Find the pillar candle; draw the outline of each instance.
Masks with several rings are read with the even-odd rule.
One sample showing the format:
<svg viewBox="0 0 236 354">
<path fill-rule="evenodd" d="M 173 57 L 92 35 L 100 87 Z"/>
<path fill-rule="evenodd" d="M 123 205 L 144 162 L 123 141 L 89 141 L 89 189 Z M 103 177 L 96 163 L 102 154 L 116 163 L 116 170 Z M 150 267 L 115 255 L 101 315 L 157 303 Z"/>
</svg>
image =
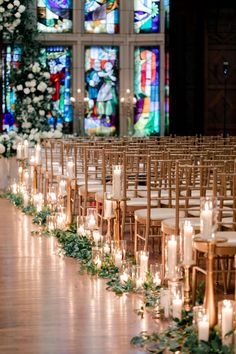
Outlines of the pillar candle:
<svg viewBox="0 0 236 354">
<path fill-rule="evenodd" d="M 70 179 L 74 178 L 74 162 L 72 161 L 68 161 L 67 164 L 67 175 Z"/>
<path fill-rule="evenodd" d="M 119 268 L 122 264 L 122 251 L 120 250 L 116 250 L 114 254 L 114 258 L 115 266 Z"/>
<path fill-rule="evenodd" d="M 35 148 L 35 164 L 38 165 L 41 163 L 41 147 L 38 143 Z"/>
<path fill-rule="evenodd" d="M 208 203 L 206 203 L 203 210 L 201 210 L 200 216 L 201 230 L 202 238 L 207 239 L 211 239 L 212 235 L 212 215 L 213 211 L 210 209 L 209 208 Z"/>
<path fill-rule="evenodd" d="M 140 270 L 142 277 L 146 278 L 145 277 L 148 270 L 148 255 L 144 254 L 141 253 L 140 256 Z"/>
<path fill-rule="evenodd" d="M 198 321 L 198 339 L 201 340 L 208 341 L 209 335 L 209 323 L 208 319 L 206 315 L 204 315 L 203 318 Z"/>
<path fill-rule="evenodd" d="M 29 173 L 30 172 L 26 171 L 24 173 L 24 182 L 26 186 L 27 188 L 29 184 Z"/>
<path fill-rule="evenodd" d="M 29 147 L 29 144 L 27 140 L 24 140 L 23 150 L 24 148 L 23 152 L 24 150 L 24 158 L 27 159 L 29 155 L 29 149 L 28 151 Z"/>
<path fill-rule="evenodd" d="M 104 218 L 109 219 L 107 218 L 112 218 L 113 216 L 113 201 L 109 200 L 110 199 L 105 199 L 104 214 Z"/>
<path fill-rule="evenodd" d="M 174 236 L 173 235 L 169 241 L 168 239 L 167 256 L 168 275 L 169 280 L 170 279 L 174 279 L 176 276 L 177 257 L 177 242 Z"/>
<path fill-rule="evenodd" d="M 127 272 L 124 271 L 120 276 L 120 282 L 123 284 L 128 281 L 129 277 L 129 274 L 128 276 Z"/>
<path fill-rule="evenodd" d="M 28 193 L 24 193 L 23 195 L 24 207 L 25 209 L 28 205 L 29 198 Z"/>
<path fill-rule="evenodd" d="M 62 196 L 66 195 L 66 182 L 65 180 L 61 180 L 59 184 L 59 195 Z"/>
<path fill-rule="evenodd" d="M 93 238 L 95 243 L 98 243 L 100 241 L 101 237 L 101 235 L 98 230 L 94 230 L 93 233 Z"/>
<path fill-rule="evenodd" d="M 17 146 L 17 159 L 22 159 L 23 157 L 23 147 L 21 143 L 20 142 Z"/>
<path fill-rule="evenodd" d="M 225 335 L 231 331 L 232 331 L 233 327 L 233 308 L 230 301 L 228 300 L 223 300 L 222 309 L 222 339 L 224 340 Z"/>
<path fill-rule="evenodd" d="M 115 167 L 114 165 L 113 173 L 112 190 L 113 198 L 116 199 L 120 199 L 121 197 L 122 179 L 122 172 L 121 167 L 120 165 L 116 165 Z"/>
<path fill-rule="evenodd" d="M 183 229 L 183 239 L 184 245 L 183 254 L 184 252 L 183 263 L 186 265 L 188 265 L 192 263 L 192 244 L 193 228 L 190 221 L 185 221 Z"/>
</svg>

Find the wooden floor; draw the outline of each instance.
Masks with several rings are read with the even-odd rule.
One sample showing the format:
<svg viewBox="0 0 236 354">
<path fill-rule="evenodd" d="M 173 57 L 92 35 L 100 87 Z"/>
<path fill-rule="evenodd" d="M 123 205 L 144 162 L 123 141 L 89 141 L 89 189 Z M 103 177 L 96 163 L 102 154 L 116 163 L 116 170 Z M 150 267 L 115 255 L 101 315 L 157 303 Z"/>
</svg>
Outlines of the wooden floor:
<svg viewBox="0 0 236 354">
<path fill-rule="evenodd" d="M 68 354 L 72 353 L 85 354 L 136 354 L 141 352 L 129 345 L 131 337 L 143 330 L 155 330 L 155 324 L 148 315 L 142 320 L 134 313 L 134 309 L 140 307 L 140 299 L 134 295 L 118 297 L 105 289 L 105 281 L 85 276 L 78 275 L 78 263 L 72 259 L 58 255 L 55 239 L 35 236 L 30 233 L 32 227 L 30 218 L 22 214 L 6 200 L 0 198 L 0 354 L 13 354 L 17 353 L 26 354 Z"/>
</svg>

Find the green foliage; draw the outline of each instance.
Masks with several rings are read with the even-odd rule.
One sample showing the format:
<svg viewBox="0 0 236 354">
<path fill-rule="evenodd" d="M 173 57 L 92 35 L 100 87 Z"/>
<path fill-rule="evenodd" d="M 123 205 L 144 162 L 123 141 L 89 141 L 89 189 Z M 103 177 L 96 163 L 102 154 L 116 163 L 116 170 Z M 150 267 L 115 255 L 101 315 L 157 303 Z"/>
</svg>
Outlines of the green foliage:
<svg viewBox="0 0 236 354">
<path fill-rule="evenodd" d="M 32 204 L 31 204 L 27 205 L 28 206 L 22 208 L 22 211 L 24 214 L 32 216 L 36 214 L 36 209 L 34 205 Z"/>
<path fill-rule="evenodd" d="M 2 195 L 6 198 L 13 204 L 19 208 L 23 206 L 23 196 L 21 194 L 17 194 L 7 193 L 6 194 Z"/>
<path fill-rule="evenodd" d="M 33 219 L 33 223 L 37 225 L 45 226 L 46 225 L 47 217 L 47 216 L 51 214 L 51 211 L 46 207 L 44 208 L 43 209 L 43 210 L 35 214 L 34 218 Z"/>
<path fill-rule="evenodd" d="M 183 311 L 182 321 L 175 319 L 163 332 L 157 333 L 156 332 L 149 334 L 146 332 L 141 332 L 140 335 L 132 338 L 131 344 L 143 348 L 146 352 L 159 354 L 168 351 L 172 352 L 179 351 L 183 354 L 203 354 L 207 353 L 214 354 L 233 354 L 233 347 L 229 346 L 223 345 L 217 329 L 211 330 L 208 342 L 202 341 L 198 341 L 198 336 L 196 331 L 192 324 L 192 312 Z"/>
</svg>

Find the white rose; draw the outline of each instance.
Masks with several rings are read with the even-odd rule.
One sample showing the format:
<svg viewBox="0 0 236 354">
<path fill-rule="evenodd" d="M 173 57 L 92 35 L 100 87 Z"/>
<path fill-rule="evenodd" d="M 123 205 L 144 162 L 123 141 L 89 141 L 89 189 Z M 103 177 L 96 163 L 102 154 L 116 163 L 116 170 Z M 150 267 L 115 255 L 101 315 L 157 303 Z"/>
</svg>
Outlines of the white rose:
<svg viewBox="0 0 236 354">
<path fill-rule="evenodd" d="M 7 7 L 10 11 L 13 7 L 13 3 L 12 5 L 11 3 L 7 5 Z"/>
<path fill-rule="evenodd" d="M 38 96 L 38 100 L 40 101 L 44 100 L 44 96 L 43 95 L 39 95 L 41 96 Z"/>
<path fill-rule="evenodd" d="M 17 91 L 22 91 L 23 90 L 23 86 L 21 85 L 17 85 L 16 87 Z"/>
<path fill-rule="evenodd" d="M 36 85 L 37 84 L 35 79 L 33 80 L 31 80 L 31 87 L 35 87 Z"/>
<path fill-rule="evenodd" d="M 37 87 L 38 90 L 42 92 L 44 92 L 47 88 L 47 84 L 46 84 L 43 82 L 41 82 Z"/>
<path fill-rule="evenodd" d="M 13 130 L 12 130 L 7 134 L 11 137 L 15 137 L 16 136 L 16 132 Z"/>
<path fill-rule="evenodd" d="M 48 138 L 48 132 L 44 131 L 45 132 L 42 132 L 41 136 L 42 134 L 42 138 Z"/>
<path fill-rule="evenodd" d="M 34 112 L 34 108 L 30 105 L 29 107 L 28 105 L 28 111 L 29 113 L 33 113 Z"/>
<path fill-rule="evenodd" d="M 5 148 L 3 144 L 0 144 L 0 154 L 3 154 L 5 152 Z"/>
<path fill-rule="evenodd" d="M 33 100 L 34 103 L 37 103 L 39 101 L 38 97 L 34 97 Z"/>
<path fill-rule="evenodd" d="M 26 87 L 30 87 L 31 85 L 32 84 L 28 81 L 26 81 L 25 84 Z"/>
<path fill-rule="evenodd" d="M 28 78 L 31 79 L 35 78 L 34 77 L 34 76 L 31 72 L 29 75 L 28 73 Z"/>
<path fill-rule="evenodd" d="M 20 5 L 18 9 L 19 12 L 22 13 L 26 10 L 24 9 L 26 9 L 24 5 Z"/>
<path fill-rule="evenodd" d="M 2 7 L 0 7 L 0 13 L 4 13 L 5 9 Z"/>
<path fill-rule="evenodd" d="M 29 122 L 24 122 L 23 124 L 22 122 L 22 127 L 26 129 L 32 128 L 31 127 L 32 124 Z"/>
<path fill-rule="evenodd" d="M 48 72 L 44 72 L 43 75 L 46 79 L 49 79 L 50 77 L 50 73 Z"/>
<path fill-rule="evenodd" d="M 0 0 L 0 5 L 4 4 L 3 3 L 3 0 Z"/>
<path fill-rule="evenodd" d="M 29 94 L 30 93 L 30 89 L 28 87 L 23 90 L 25 94 Z"/>
<path fill-rule="evenodd" d="M 53 135 L 55 139 L 56 138 L 62 138 L 62 132 L 58 130 L 56 130 Z"/>
<path fill-rule="evenodd" d="M 18 0 L 14 0 L 13 4 L 18 7 L 20 6 L 20 1 Z"/>
<path fill-rule="evenodd" d="M 21 15 L 18 11 L 16 14 L 15 12 L 15 17 L 18 18 L 22 17 L 21 16 Z"/>
<path fill-rule="evenodd" d="M 36 90 L 34 87 L 31 87 L 31 91 L 33 94 Z"/>
<path fill-rule="evenodd" d="M 63 127 L 63 124 L 59 123 L 56 125 L 56 130 L 61 131 Z"/>
<path fill-rule="evenodd" d="M 43 110 L 39 110 L 39 114 L 40 116 L 44 116 L 45 115 L 45 111 Z"/>
</svg>

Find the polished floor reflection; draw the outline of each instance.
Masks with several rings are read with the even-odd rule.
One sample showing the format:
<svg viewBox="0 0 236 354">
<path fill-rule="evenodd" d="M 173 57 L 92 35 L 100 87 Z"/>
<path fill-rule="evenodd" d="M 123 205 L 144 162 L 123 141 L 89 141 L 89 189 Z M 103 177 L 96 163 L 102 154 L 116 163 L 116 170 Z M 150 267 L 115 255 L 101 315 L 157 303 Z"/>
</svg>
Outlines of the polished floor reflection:
<svg viewBox="0 0 236 354">
<path fill-rule="evenodd" d="M 87 276 L 78 275 L 78 264 L 74 259 L 58 256 L 56 239 L 35 236 L 31 235 L 32 226 L 30 218 L 22 214 L 6 200 L 0 198 L 0 354 L 13 354 L 17 353 L 26 354 L 69 354 L 73 353 L 84 354 L 136 354 L 141 352 L 129 345 L 131 337 L 143 330 L 153 330 L 155 326 L 154 322 L 147 316 L 142 320 L 134 313 L 134 309 L 140 307 L 140 301 L 137 296 L 130 295 L 118 297 L 105 289 L 105 281 Z"/>
</svg>

